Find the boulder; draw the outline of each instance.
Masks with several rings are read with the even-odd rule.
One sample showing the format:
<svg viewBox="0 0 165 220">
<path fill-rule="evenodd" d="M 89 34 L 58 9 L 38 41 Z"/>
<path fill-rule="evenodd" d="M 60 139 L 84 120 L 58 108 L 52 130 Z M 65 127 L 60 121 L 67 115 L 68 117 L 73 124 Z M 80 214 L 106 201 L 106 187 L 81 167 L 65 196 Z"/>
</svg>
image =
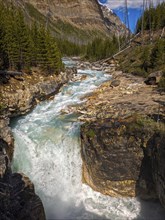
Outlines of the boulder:
<svg viewBox="0 0 165 220">
<path fill-rule="evenodd" d="M 154 85 L 158 84 L 160 80 L 163 73 L 161 72 L 163 71 L 156 71 L 158 72 L 154 72 L 150 74 L 144 82 L 148 85 Z"/>
<path fill-rule="evenodd" d="M 113 87 L 111 88 L 119 86 L 121 82 L 120 80 L 114 79 L 116 80 L 112 80 L 111 85 L 109 86 Z"/>
</svg>

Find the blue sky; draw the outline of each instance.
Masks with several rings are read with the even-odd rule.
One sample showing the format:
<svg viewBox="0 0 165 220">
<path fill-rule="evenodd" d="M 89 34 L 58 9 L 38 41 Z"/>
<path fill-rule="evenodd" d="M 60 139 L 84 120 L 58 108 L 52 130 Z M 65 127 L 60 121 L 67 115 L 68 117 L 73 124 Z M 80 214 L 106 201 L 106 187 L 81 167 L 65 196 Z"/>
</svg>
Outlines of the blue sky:
<svg viewBox="0 0 165 220">
<path fill-rule="evenodd" d="M 136 28 L 136 24 L 138 19 L 141 15 L 142 13 L 142 9 L 140 8 L 130 8 L 128 9 L 129 15 L 129 23 L 131 31 L 134 32 Z M 113 10 L 120 18 L 124 23 L 125 19 L 125 16 L 122 8 L 115 8 L 117 9 L 113 9 Z"/>
<path fill-rule="evenodd" d="M 127 0 L 128 6 L 129 18 L 130 28 L 132 32 L 134 32 L 136 25 L 136 23 L 142 12 L 142 8 L 143 0 Z M 101 4 L 105 4 L 106 5 L 116 13 L 120 18 L 124 23 L 125 18 L 124 17 L 125 4 L 125 0 L 98 0 Z M 153 3 L 156 4 L 158 2 L 165 2 L 165 0 L 153 0 Z"/>
</svg>

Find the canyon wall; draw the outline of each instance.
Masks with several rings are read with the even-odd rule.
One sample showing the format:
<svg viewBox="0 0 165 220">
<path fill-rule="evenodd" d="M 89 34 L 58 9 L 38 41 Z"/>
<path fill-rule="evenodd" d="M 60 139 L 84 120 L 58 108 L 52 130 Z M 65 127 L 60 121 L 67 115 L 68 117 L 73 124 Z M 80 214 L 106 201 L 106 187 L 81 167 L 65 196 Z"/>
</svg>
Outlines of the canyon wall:
<svg viewBox="0 0 165 220">
<path fill-rule="evenodd" d="M 164 191 L 165 187 L 165 164 L 164 166 L 165 150 L 164 146 L 165 138 L 164 126 L 157 127 L 157 125 L 152 122 L 153 124 L 145 120 L 137 119 L 132 117 L 123 120 L 119 118 L 114 120 L 107 119 L 105 120 L 84 124 L 81 129 L 82 145 L 83 173 L 83 180 L 91 186 L 95 190 L 111 196 L 139 196 L 144 199 L 154 199 L 159 198 L 162 204 L 165 206 L 165 195 Z"/>
</svg>

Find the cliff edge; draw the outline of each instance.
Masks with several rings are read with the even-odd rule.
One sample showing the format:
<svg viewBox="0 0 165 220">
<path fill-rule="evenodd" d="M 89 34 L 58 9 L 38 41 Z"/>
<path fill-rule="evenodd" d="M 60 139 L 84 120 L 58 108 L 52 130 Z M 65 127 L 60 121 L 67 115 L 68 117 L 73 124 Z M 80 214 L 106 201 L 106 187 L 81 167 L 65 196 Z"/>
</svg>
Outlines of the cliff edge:
<svg viewBox="0 0 165 220">
<path fill-rule="evenodd" d="M 143 78 L 138 77 L 115 70 L 112 74 L 112 80 L 105 83 L 91 95 L 87 97 L 87 102 L 82 106 L 77 107 L 76 111 L 82 114 L 78 119 L 85 123 L 81 127 L 81 131 L 83 170 L 83 181 L 89 185 L 95 190 L 107 195 L 114 196 L 139 196 L 144 199 L 159 199 L 165 208 L 165 164 L 164 166 L 165 150 L 164 146 L 165 140 L 165 99 L 164 92 L 159 92 L 156 86 L 149 86 L 145 84 Z"/>
</svg>

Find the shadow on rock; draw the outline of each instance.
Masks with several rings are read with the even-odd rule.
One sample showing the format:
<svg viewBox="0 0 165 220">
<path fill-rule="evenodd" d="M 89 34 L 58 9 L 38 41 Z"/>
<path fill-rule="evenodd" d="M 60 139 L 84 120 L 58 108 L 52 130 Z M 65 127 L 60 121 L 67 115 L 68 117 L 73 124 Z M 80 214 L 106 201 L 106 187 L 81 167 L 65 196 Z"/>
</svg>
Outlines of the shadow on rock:
<svg viewBox="0 0 165 220">
<path fill-rule="evenodd" d="M 165 207 L 165 145 L 164 147 L 165 139 L 165 133 L 162 129 L 162 131 L 156 132 L 155 133 L 148 141 L 145 148 L 143 148 L 144 156 L 141 167 L 139 179 L 137 182 L 136 187 L 136 195 L 143 199 L 144 200 L 139 200 L 141 204 L 141 211 L 138 218 L 135 219 L 154 220 L 164 220 L 165 218 L 165 210 L 163 206 Z"/>
<path fill-rule="evenodd" d="M 16 173 L 12 173 L 10 165 L 10 161 L 7 154 L 6 153 L 6 146 L 8 146 L 6 142 L 2 139 L 0 139 L 0 219 L 3 220 L 37 220 L 35 219 L 41 220 L 45 220 L 45 215 L 43 206 L 41 201 L 39 197 L 35 194 L 34 190 L 34 186 L 30 179 L 23 174 Z"/>
</svg>

